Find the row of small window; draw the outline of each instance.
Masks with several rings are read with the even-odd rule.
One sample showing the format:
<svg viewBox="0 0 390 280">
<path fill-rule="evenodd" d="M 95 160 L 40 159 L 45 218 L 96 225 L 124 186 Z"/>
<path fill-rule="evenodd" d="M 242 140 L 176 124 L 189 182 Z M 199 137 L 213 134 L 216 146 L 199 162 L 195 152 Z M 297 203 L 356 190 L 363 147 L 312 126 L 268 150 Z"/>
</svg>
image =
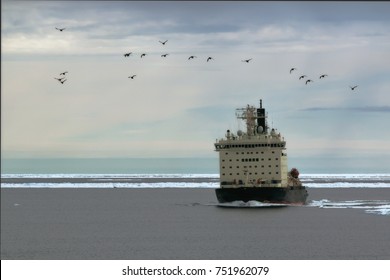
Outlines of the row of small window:
<svg viewBox="0 0 390 280">
<path fill-rule="evenodd" d="M 265 175 L 266 172 L 262 172 L 260 173 L 256 172 L 254 173 L 249 173 L 249 175 Z M 240 175 L 246 176 L 246 174 L 244 174 L 236 173 L 237 176 L 242 176 Z M 226 176 L 227 174 L 226 173 L 222 173 L 222 176 Z M 233 176 L 233 173 L 230 173 L 227 175 L 231 176 Z M 279 175 L 279 172 L 275 172 L 275 175 Z M 272 172 L 268 172 L 269 175 L 272 175 Z"/>
<path fill-rule="evenodd" d="M 254 152 L 246 152 L 246 154 L 254 154 Z M 225 155 L 229 155 L 229 152 L 225 152 Z M 236 155 L 239 155 L 241 153 L 238 152 L 236 152 Z M 272 151 L 272 154 L 275 154 L 275 151 Z M 259 154 L 259 152 L 255 152 L 255 154 Z M 240 152 L 242 153 L 241 154 L 245 154 L 245 152 Z M 264 152 L 261 152 L 261 154 L 264 154 Z M 283 152 L 282 155 L 284 155 Z"/>
<path fill-rule="evenodd" d="M 239 148 L 250 148 L 267 147 L 285 147 L 285 143 L 275 143 L 269 144 L 271 143 L 267 143 L 265 144 L 248 144 L 234 145 L 236 144 L 229 145 L 217 144 L 215 145 L 217 149 L 222 149 Z"/>
<path fill-rule="evenodd" d="M 244 166 L 241 168 L 252 168 L 252 167 L 253 166 Z M 254 166 L 253 167 L 253 168 L 257 168 L 259 167 L 256 165 Z M 269 168 L 272 168 L 272 165 L 268 165 Z M 265 168 L 264 164 L 263 166 L 262 164 L 261 168 Z M 280 167 L 278 166 L 280 165 L 275 165 L 276 168 Z M 234 168 L 232 167 L 234 166 L 229 166 L 230 169 Z M 225 166 L 222 166 L 222 169 L 225 169 Z M 236 166 L 236 168 L 240 168 L 242 167 Z"/>
<path fill-rule="evenodd" d="M 260 158 L 243 158 L 242 157 L 241 162 L 259 162 L 260 160 L 262 161 L 266 160 L 264 158 L 258 159 Z M 236 159 L 237 162 L 241 161 L 239 160 L 241 159 Z M 267 159 L 270 161 L 273 159 L 269 158 Z M 225 159 L 222 159 L 222 162 L 225 162 Z M 229 162 L 232 162 L 232 159 L 229 159 Z M 279 160 L 279 158 L 275 158 L 275 160 Z"/>
</svg>

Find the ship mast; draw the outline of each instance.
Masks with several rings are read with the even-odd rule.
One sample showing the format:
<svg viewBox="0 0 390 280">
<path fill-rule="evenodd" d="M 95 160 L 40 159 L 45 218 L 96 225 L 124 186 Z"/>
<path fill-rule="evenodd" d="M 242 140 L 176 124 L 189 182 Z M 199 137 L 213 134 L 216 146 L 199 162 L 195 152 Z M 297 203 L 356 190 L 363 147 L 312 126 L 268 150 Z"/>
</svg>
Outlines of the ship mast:
<svg viewBox="0 0 390 280">
<path fill-rule="evenodd" d="M 262 106 L 262 100 L 260 100 L 260 108 L 257 108 L 257 109 L 253 106 L 247 105 L 247 107 L 246 108 L 242 108 L 236 109 L 236 117 L 245 121 L 246 122 L 247 130 L 247 135 L 250 136 L 254 135 L 258 133 L 267 133 L 266 115 L 265 110 Z M 257 122 L 257 127 L 256 124 L 256 120 Z"/>
</svg>

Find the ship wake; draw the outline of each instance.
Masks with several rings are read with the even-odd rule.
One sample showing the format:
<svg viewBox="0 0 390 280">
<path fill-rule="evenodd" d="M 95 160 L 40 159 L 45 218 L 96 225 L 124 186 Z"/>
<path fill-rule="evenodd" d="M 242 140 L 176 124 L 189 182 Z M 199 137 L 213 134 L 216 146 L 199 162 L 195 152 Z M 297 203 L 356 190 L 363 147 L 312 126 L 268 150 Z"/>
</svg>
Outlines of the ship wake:
<svg viewBox="0 0 390 280">
<path fill-rule="evenodd" d="M 289 206 L 289 204 L 277 203 L 267 203 L 253 200 L 251 201 L 246 202 L 242 201 L 237 201 L 222 203 L 218 203 L 217 205 L 218 207 L 233 208 L 263 208 L 280 207 L 284 207 Z"/>
<path fill-rule="evenodd" d="M 390 200 L 359 200 L 337 201 L 332 201 L 325 199 L 320 200 L 314 200 L 307 204 L 306 206 L 310 207 L 314 207 L 334 209 L 361 209 L 370 214 L 374 214 L 381 215 L 390 216 Z"/>
</svg>

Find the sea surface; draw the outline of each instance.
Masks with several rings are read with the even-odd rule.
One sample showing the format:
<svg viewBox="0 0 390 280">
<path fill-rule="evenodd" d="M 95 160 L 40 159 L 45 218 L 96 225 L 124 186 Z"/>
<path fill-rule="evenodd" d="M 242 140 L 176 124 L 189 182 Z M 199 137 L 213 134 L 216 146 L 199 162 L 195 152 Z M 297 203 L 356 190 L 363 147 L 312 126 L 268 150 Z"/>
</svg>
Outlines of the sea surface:
<svg viewBox="0 0 390 280">
<path fill-rule="evenodd" d="M 219 174 L 189 174 L 183 173 L 181 174 L 2 174 L 1 179 L 1 188 L 79 188 L 124 188 L 137 189 L 135 188 L 150 189 L 173 188 L 212 189 L 219 187 Z M 306 207 L 349 209 L 359 209 L 371 214 L 383 215 L 390 217 L 390 174 L 302 174 L 300 177 L 303 184 L 308 187 L 310 193 L 310 188 L 332 189 L 364 189 L 371 190 L 384 189 L 388 190 L 387 194 L 383 198 L 376 200 L 366 199 L 350 200 L 330 200 L 326 198 L 314 200 L 309 200 Z M 238 208 L 257 208 L 266 206 L 261 203 L 254 201 L 250 201 L 246 203 L 238 201 L 228 205 L 224 204 L 225 207 Z M 223 206 L 217 203 L 213 206 Z"/>
<path fill-rule="evenodd" d="M 218 158 L 206 159 L 202 158 L 186 159 L 176 159 L 59 159 L 16 159 L 3 161 L 1 176 L 1 188 L 204 188 L 213 189 L 219 187 Z M 300 175 L 301 182 L 308 188 L 344 189 L 357 188 L 387 188 L 389 195 L 378 201 L 361 200 L 331 201 L 326 199 L 310 201 L 309 206 L 325 208 L 360 208 L 373 213 L 384 215 L 390 215 L 390 173 L 369 173 L 365 174 L 349 173 L 328 173 L 318 174 L 304 173 Z M 246 203 L 238 202 L 230 207 L 262 207 L 255 202 Z"/>
</svg>

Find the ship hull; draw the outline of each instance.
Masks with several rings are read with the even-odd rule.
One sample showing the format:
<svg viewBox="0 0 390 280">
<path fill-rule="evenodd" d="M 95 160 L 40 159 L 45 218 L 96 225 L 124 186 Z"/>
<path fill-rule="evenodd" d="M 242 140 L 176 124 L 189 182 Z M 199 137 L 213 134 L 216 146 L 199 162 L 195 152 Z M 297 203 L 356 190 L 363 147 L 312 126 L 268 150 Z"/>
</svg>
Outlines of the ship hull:
<svg viewBox="0 0 390 280">
<path fill-rule="evenodd" d="M 305 187 L 240 187 L 236 188 L 220 188 L 215 190 L 218 201 L 222 203 L 237 201 L 242 201 L 246 202 L 254 200 L 260 202 L 275 203 L 298 204 L 305 204 L 308 195 L 307 191 Z"/>
</svg>

